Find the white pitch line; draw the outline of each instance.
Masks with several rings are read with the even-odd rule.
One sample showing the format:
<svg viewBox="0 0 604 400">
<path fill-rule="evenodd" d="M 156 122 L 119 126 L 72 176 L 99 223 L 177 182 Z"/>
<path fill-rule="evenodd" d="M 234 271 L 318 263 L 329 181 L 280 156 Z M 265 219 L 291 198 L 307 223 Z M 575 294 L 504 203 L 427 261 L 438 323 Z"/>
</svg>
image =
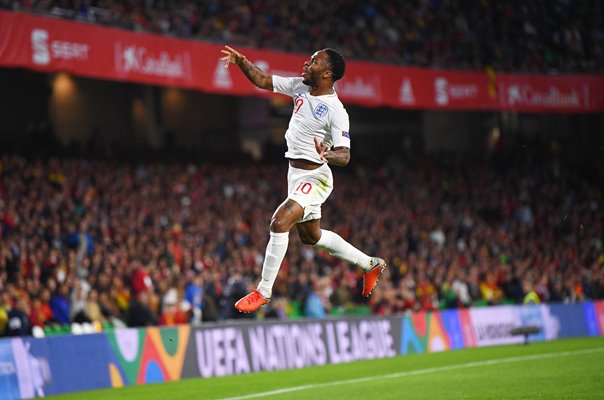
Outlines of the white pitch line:
<svg viewBox="0 0 604 400">
<path fill-rule="evenodd" d="M 430 368 L 383 375 L 370 376 L 366 377 L 315 384 L 297 386 L 269 391 L 234 397 L 224 398 L 219 400 L 242 400 L 293 392 L 348 384 L 362 383 L 368 381 L 391 379 L 455 370 L 460 369 L 477 367 L 533 360 L 579 355 L 604 351 L 604 347 L 598 347 L 589 349 L 548 353 L 523 356 L 519 356 L 487 360 Z"/>
</svg>

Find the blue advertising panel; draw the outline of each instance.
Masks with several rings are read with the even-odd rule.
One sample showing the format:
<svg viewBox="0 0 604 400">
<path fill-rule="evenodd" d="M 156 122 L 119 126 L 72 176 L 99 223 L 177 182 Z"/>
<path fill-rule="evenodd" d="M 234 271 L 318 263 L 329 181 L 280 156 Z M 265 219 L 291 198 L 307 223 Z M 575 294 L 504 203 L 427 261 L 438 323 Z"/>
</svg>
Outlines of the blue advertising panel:
<svg viewBox="0 0 604 400">
<path fill-rule="evenodd" d="M 592 336 L 599 336 L 598 320 L 597 319 L 595 307 L 593 302 L 586 302 L 582 304 L 583 308 L 583 312 L 585 319 L 585 323 L 587 331 L 587 335 Z"/>
<path fill-rule="evenodd" d="M 112 352 L 104 334 L 88 334 L 90 335 L 75 336 L 71 335 L 48 337 L 49 363 L 52 379 L 47 388 L 47 394 L 51 394 L 105 388 L 111 387 L 111 383 L 108 365 Z M 33 342 L 31 351 L 35 355 L 40 349 Z"/>
<path fill-rule="evenodd" d="M 441 312 L 441 319 L 445 330 L 450 339 L 451 349 L 459 349 L 464 348 L 464 339 L 460 320 L 459 311 L 455 310 L 445 310 Z"/>
<path fill-rule="evenodd" d="M 574 304 L 570 305 L 564 304 L 551 304 L 546 306 L 548 307 L 552 316 L 555 316 L 560 322 L 558 338 L 580 337 L 588 335 L 588 331 L 584 316 L 582 304 Z"/>
<path fill-rule="evenodd" d="M 17 373 L 17 367 L 13 356 L 11 343 L 13 339 L 2 339 L 0 342 L 0 400 L 5 400 L 20 399 L 20 394 Z"/>
</svg>

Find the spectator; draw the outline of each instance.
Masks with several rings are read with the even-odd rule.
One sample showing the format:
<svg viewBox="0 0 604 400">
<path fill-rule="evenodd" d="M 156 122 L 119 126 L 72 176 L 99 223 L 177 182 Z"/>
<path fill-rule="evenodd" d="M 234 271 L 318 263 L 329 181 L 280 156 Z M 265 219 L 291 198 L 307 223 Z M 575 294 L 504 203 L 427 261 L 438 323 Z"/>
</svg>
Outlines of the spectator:
<svg viewBox="0 0 604 400">
<path fill-rule="evenodd" d="M 192 316 L 191 321 L 193 325 L 198 325 L 201 323 L 203 304 L 203 283 L 202 279 L 201 274 L 196 274 L 191 272 L 188 278 L 188 282 L 185 289 L 185 300 L 191 305 L 192 311 Z"/>
<path fill-rule="evenodd" d="M 90 317 L 86 314 L 87 298 L 87 293 L 80 281 L 76 281 L 72 290 L 70 304 L 70 320 L 78 323 L 91 322 Z"/>
<path fill-rule="evenodd" d="M 25 297 L 18 297 L 15 302 L 15 306 L 8 312 L 8 319 L 5 331 L 5 336 L 22 336 L 31 335 L 31 331 L 32 327 L 30 321 L 29 322 L 30 307 Z"/>
<path fill-rule="evenodd" d="M 4 333 L 9 318 L 8 315 L 11 309 L 10 298 L 9 294 L 6 292 L 1 292 L 0 295 L 0 337 Z"/>
<path fill-rule="evenodd" d="M 132 278 L 132 287 L 133 295 L 136 296 L 141 292 L 149 291 L 153 289 L 153 284 L 152 280 L 149 275 L 147 266 L 141 263 L 133 262 L 132 267 L 134 271 Z"/>
<path fill-rule="evenodd" d="M 471 299 L 467 283 L 464 278 L 464 274 L 460 267 L 452 267 L 453 272 L 454 270 L 455 277 L 452 282 L 451 287 L 456 297 L 458 307 L 459 306 L 468 307 L 471 303 Z"/>
<path fill-rule="evenodd" d="M 121 318 L 120 318 L 122 314 L 116 301 L 114 301 L 110 298 L 109 293 L 105 291 L 101 291 L 99 294 L 99 299 L 98 303 L 103 317 L 101 320 L 102 322 L 103 319 L 113 327 L 126 327 L 126 325 Z"/>
<path fill-rule="evenodd" d="M 327 277 L 320 278 L 315 276 L 311 280 L 312 284 L 311 289 L 307 295 L 304 307 L 304 316 L 311 318 L 325 318 L 330 309 L 329 296 L 328 292 L 330 287 L 327 280 Z"/>
<path fill-rule="evenodd" d="M 91 322 L 95 322 L 101 325 L 106 322 L 106 319 L 102 312 L 101 308 L 98 301 L 98 293 L 96 289 L 92 289 L 88 291 L 84 311 L 85 315 L 89 318 Z"/>
<path fill-rule="evenodd" d="M 287 299 L 283 297 L 278 297 L 273 299 L 267 308 L 267 310 L 265 313 L 265 319 L 271 319 L 284 320 L 288 318 L 287 309 Z"/>
<path fill-rule="evenodd" d="M 52 322 L 53 320 L 53 314 L 49 304 L 48 299 L 44 300 L 42 295 L 32 297 L 31 312 L 29 316 L 30 322 L 32 326 L 38 326 L 42 327 Z M 47 288 L 45 291 L 48 292 Z"/>
<path fill-rule="evenodd" d="M 170 290 L 164 298 L 163 309 L 158 322 L 159 325 L 166 325 L 171 326 L 181 324 L 185 324 L 189 322 L 189 317 L 186 311 L 187 308 L 191 308 L 183 304 L 183 300 L 178 298 L 179 297 L 176 290 Z"/>
<path fill-rule="evenodd" d="M 71 322 L 70 313 L 71 305 L 70 307 L 69 292 L 69 288 L 67 284 L 63 283 L 58 286 L 56 292 L 52 296 L 50 300 L 50 306 L 52 310 L 53 316 L 57 323 L 62 324 L 68 324 Z"/>
<path fill-rule="evenodd" d="M 151 299 L 150 293 L 147 291 L 142 291 L 132 298 L 128 311 L 127 323 L 129 327 L 143 327 L 157 325 L 157 319 L 151 311 L 149 307 Z"/>
</svg>

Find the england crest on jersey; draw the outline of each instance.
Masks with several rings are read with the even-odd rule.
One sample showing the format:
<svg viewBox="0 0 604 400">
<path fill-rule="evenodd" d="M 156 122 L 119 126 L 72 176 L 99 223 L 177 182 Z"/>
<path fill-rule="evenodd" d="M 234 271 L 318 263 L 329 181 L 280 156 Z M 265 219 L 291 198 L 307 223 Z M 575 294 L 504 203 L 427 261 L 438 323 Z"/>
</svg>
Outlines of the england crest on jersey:
<svg viewBox="0 0 604 400">
<path fill-rule="evenodd" d="M 324 104 L 320 103 L 314 110 L 314 115 L 318 118 L 320 118 L 324 116 L 328 113 L 328 107 Z"/>
</svg>

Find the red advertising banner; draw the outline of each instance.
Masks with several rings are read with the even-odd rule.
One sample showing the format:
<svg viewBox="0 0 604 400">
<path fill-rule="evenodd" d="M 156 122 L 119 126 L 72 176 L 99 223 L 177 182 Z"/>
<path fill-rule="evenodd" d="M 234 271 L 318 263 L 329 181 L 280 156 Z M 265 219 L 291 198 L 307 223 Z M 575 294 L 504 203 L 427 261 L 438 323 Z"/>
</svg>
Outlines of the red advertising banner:
<svg viewBox="0 0 604 400">
<path fill-rule="evenodd" d="M 595 311 L 596 315 L 597 323 L 599 330 L 599 334 L 604 337 L 604 301 L 595 301 L 594 304 Z"/>
<path fill-rule="evenodd" d="M 0 12 L 0 67 L 17 67 L 50 72 L 65 71 L 81 76 L 146 84 L 166 85 L 232 95 L 272 95 L 254 87 L 237 68 L 225 69 L 220 59 L 222 46 L 199 41 L 179 40 L 156 35 L 135 33 L 118 29 L 9 12 Z M 402 108 L 442 110 L 494 110 L 528 112 L 594 113 L 604 111 L 604 75 L 560 76 L 501 74 L 489 74 L 481 72 L 461 72 L 403 67 L 375 63 L 349 61 L 345 78 L 337 83 L 336 89 L 345 104 Z M 300 76 L 304 62 L 311 56 L 270 51 L 244 49 L 246 56 L 262 69 L 272 74 L 287 76 Z"/>
</svg>

